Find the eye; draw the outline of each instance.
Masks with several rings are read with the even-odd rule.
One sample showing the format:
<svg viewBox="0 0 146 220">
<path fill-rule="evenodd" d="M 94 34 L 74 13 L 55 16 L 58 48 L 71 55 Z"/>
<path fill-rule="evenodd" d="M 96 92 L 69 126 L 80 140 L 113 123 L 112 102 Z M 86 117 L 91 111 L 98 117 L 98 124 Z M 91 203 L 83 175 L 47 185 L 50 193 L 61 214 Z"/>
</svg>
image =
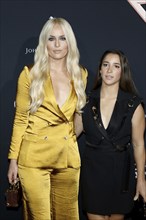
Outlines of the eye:
<svg viewBox="0 0 146 220">
<path fill-rule="evenodd" d="M 119 69 L 121 67 L 119 65 L 115 65 L 115 68 Z"/>
<path fill-rule="evenodd" d="M 102 65 L 103 67 L 107 67 L 109 65 L 107 63 L 103 63 Z"/>
<path fill-rule="evenodd" d="M 54 37 L 49 37 L 48 39 L 49 41 L 53 41 L 54 39 Z"/>
<path fill-rule="evenodd" d="M 65 36 L 62 36 L 61 35 L 60 40 L 65 41 L 66 39 L 66 37 Z"/>
</svg>

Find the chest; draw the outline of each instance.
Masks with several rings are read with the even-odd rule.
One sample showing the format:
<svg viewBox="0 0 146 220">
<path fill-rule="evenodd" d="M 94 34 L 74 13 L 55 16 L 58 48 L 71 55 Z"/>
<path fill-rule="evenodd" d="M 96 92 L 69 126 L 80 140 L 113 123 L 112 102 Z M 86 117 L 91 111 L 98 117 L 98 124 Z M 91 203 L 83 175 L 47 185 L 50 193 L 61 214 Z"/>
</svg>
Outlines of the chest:
<svg viewBox="0 0 146 220">
<path fill-rule="evenodd" d="M 62 77 L 56 78 L 58 77 L 52 77 L 51 80 L 51 88 L 53 92 L 54 97 L 58 106 L 61 108 L 67 100 L 70 94 L 72 87 L 70 80 L 66 77 Z"/>
<path fill-rule="evenodd" d="M 83 119 L 84 129 L 86 133 L 93 136 L 97 136 L 101 134 L 101 130 L 105 133 L 109 135 L 111 137 L 129 135 L 131 132 L 131 126 L 132 126 L 131 122 L 133 114 L 133 110 L 129 108 L 127 102 L 123 101 L 123 102 L 116 101 L 114 100 L 110 103 L 108 103 L 104 102 L 103 105 L 105 105 L 105 108 L 100 106 L 101 105 L 99 100 L 95 102 L 90 100 L 85 109 L 83 115 Z M 101 114 L 101 109 L 105 109 L 102 112 Z M 98 124 L 100 126 L 97 126 L 97 122 Z M 93 105 L 94 107 L 94 112 L 93 109 Z"/>
<path fill-rule="evenodd" d="M 107 128 L 109 124 L 111 119 L 114 112 L 115 105 L 116 101 L 116 98 L 112 99 L 111 99 L 104 98 L 100 99 L 100 113 L 102 122 L 105 129 L 107 129 Z"/>
</svg>

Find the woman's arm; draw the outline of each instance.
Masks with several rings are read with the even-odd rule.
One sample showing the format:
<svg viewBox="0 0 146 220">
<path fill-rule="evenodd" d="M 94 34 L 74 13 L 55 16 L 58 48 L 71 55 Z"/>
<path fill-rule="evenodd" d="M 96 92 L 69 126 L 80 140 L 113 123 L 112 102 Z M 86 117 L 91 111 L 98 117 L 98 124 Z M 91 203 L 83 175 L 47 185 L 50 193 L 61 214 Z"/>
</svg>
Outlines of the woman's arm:
<svg viewBox="0 0 146 220">
<path fill-rule="evenodd" d="M 134 148 L 134 155 L 137 168 L 137 179 L 136 196 L 135 194 L 134 200 L 137 200 L 140 194 L 142 196 L 145 202 L 146 202 L 146 194 L 145 175 L 145 167 L 146 153 L 144 144 L 144 140 L 145 122 L 145 118 L 144 111 L 142 105 L 139 105 L 135 111 L 132 120 L 132 140 Z"/>
<path fill-rule="evenodd" d="M 26 129 L 28 124 L 29 110 L 30 101 L 29 90 L 30 82 L 29 75 L 29 71 L 27 67 L 24 67 L 24 68 L 19 77 L 18 82 L 16 100 L 16 109 L 14 121 L 13 126 L 13 130 L 12 134 L 11 143 L 9 151 L 8 157 L 10 160 L 8 172 L 8 179 L 10 183 L 16 183 L 18 178 L 18 171 L 17 160 L 19 153 L 20 147 L 24 133 Z"/>
<path fill-rule="evenodd" d="M 81 134 L 83 130 L 82 115 L 83 114 L 76 113 L 75 112 L 74 119 L 74 124 L 76 136 L 79 137 L 80 133 Z"/>
<path fill-rule="evenodd" d="M 30 84 L 29 71 L 27 67 L 24 67 L 24 68 L 19 77 L 18 82 L 16 100 L 16 108 L 14 121 L 13 126 L 13 130 L 12 135 L 10 148 L 8 158 L 11 159 L 16 159 L 18 158 L 21 142 L 25 131 L 28 125 L 29 112 L 30 100 L 29 90 Z"/>
</svg>

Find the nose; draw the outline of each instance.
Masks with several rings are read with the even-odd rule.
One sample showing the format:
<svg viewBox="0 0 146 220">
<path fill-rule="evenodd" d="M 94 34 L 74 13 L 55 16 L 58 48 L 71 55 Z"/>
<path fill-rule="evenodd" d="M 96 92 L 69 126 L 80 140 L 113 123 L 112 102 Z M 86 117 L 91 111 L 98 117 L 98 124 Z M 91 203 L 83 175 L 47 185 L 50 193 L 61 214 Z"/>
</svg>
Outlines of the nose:
<svg viewBox="0 0 146 220">
<path fill-rule="evenodd" d="M 109 73 L 112 72 L 112 67 L 110 66 L 109 65 L 108 70 Z"/>
<path fill-rule="evenodd" d="M 59 39 L 56 39 L 55 44 L 56 47 L 59 47 L 60 45 Z"/>
</svg>

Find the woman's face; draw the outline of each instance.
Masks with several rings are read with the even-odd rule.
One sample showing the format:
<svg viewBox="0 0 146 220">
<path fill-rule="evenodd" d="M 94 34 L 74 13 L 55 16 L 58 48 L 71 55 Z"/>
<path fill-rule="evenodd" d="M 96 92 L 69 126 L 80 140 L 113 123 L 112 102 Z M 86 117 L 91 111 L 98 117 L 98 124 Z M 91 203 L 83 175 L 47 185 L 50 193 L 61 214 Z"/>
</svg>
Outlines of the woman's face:
<svg viewBox="0 0 146 220">
<path fill-rule="evenodd" d="M 102 79 L 102 82 L 108 85 L 112 85 L 118 83 L 119 83 L 121 76 L 121 65 L 119 55 L 110 53 L 108 54 L 107 54 L 103 60 L 100 71 Z"/>
<path fill-rule="evenodd" d="M 47 46 L 48 54 L 50 58 L 57 60 L 65 58 L 68 52 L 68 47 L 67 43 L 66 38 L 62 29 L 60 25 L 56 24 L 53 28 L 48 39 Z"/>
</svg>

